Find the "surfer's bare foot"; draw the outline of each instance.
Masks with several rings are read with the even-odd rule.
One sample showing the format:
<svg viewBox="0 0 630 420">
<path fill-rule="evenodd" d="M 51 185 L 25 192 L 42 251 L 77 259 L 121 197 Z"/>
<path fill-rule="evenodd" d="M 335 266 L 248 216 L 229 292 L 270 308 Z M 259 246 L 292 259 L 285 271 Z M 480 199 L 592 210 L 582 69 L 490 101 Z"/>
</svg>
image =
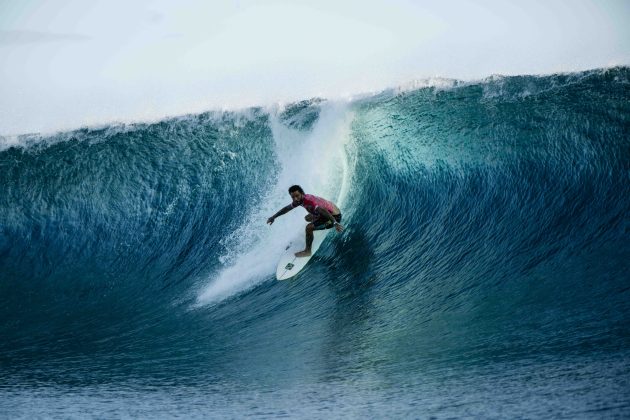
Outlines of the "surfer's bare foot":
<svg viewBox="0 0 630 420">
<path fill-rule="evenodd" d="M 307 257 L 311 255 L 311 252 L 309 251 L 304 250 L 296 253 L 295 254 L 296 257 Z"/>
</svg>

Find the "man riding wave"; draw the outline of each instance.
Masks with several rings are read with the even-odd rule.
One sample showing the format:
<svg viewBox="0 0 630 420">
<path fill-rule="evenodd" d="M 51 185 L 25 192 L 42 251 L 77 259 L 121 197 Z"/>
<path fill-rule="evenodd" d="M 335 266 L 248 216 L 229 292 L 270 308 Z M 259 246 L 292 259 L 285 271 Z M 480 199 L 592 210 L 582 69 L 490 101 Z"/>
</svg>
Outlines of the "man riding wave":
<svg viewBox="0 0 630 420">
<path fill-rule="evenodd" d="M 312 231 L 328 229 L 334 227 L 338 232 L 342 232 L 344 228 L 340 223 L 341 219 L 341 213 L 338 207 L 333 203 L 320 197 L 309 194 L 305 194 L 302 188 L 298 185 L 293 185 L 288 190 L 292 199 L 292 203 L 284 207 L 268 219 L 267 223 L 271 225 L 276 218 L 286 213 L 299 206 L 304 207 L 309 214 L 304 219 L 309 222 L 306 227 L 306 246 L 305 250 L 295 253 L 296 257 L 306 257 L 311 255 L 311 248 L 314 236 Z"/>
</svg>

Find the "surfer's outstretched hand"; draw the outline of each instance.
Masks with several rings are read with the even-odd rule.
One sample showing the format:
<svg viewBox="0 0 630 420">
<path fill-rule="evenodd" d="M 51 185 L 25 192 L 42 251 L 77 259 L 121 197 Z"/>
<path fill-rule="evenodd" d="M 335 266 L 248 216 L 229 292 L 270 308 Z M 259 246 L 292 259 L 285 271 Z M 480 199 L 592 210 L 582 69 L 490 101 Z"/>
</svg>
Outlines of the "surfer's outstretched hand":
<svg viewBox="0 0 630 420">
<path fill-rule="evenodd" d="M 342 232 L 344 229 L 344 228 L 341 224 L 337 223 L 335 226 L 336 231 L 338 232 Z"/>
<path fill-rule="evenodd" d="M 272 217 L 271 217 L 267 219 L 267 224 L 271 225 L 271 223 L 272 225 L 275 219 Z"/>
</svg>

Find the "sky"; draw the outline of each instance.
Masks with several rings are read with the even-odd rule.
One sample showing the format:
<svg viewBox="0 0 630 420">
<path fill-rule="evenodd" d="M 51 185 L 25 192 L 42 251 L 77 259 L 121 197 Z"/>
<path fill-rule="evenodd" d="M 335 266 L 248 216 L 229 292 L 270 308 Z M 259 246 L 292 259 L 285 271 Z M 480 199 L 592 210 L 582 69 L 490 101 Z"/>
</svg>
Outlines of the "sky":
<svg viewBox="0 0 630 420">
<path fill-rule="evenodd" d="M 419 1 L 404 0 L 344 1 L 262 0 L 200 1 L 0 0 L 0 135 L 44 133 L 116 122 L 151 121 L 170 116 L 220 109 L 236 109 L 254 105 L 270 105 L 314 97 L 343 98 L 430 78 L 481 79 L 490 75 L 545 74 L 630 64 L 630 0 L 533 0 Z"/>
</svg>

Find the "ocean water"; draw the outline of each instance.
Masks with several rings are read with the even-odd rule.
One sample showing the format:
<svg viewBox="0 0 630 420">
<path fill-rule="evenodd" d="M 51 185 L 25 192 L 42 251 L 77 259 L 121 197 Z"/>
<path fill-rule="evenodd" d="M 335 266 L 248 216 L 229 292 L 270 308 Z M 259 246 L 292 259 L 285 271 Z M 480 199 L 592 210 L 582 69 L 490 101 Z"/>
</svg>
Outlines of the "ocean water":
<svg viewBox="0 0 630 420">
<path fill-rule="evenodd" d="M 620 67 L 567 74 L 490 78 L 475 82 L 436 80 L 341 101 L 316 98 L 284 106 L 188 115 L 155 122 L 83 128 L 63 133 L 0 138 L 0 418 L 247 417 L 366 418 L 630 418 L 630 68 Z M 265 219 L 290 202 L 286 188 L 294 184 L 338 203 L 347 229 L 341 234 L 332 233 L 302 273 L 289 282 L 275 281 L 275 266 L 287 238 L 303 233 L 305 211 L 297 209 L 266 226 Z"/>
</svg>

